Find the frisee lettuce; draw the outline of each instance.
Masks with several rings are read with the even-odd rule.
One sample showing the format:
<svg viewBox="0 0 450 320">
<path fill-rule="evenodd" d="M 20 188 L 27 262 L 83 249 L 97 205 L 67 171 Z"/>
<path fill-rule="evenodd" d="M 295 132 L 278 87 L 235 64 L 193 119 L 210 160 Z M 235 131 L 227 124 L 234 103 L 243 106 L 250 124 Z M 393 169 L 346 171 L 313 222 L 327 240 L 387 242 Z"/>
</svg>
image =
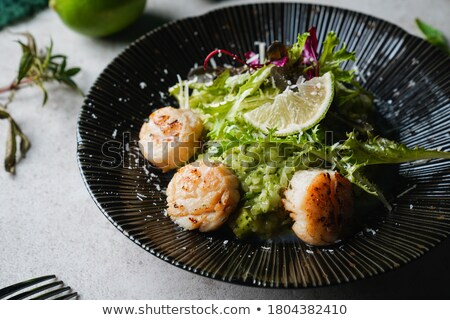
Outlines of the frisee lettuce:
<svg viewBox="0 0 450 320">
<path fill-rule="evenodd" d="M 345 44 L 338 50 L 335 49 L 340 45 L 340 40 L 334 32 L 329 32 L 323 44 L 323 48 L 322 52 L 320 56 L 319 63 L 321 74 L 324 74 L 329 71 L 333 72 L 335 80 L 341 82 L 350 84 L 354 84 L 354 70 L 345 70 L 340 67 L 341 64 L 348 61 L 356 61 L 356 53 L 347 51 Z"/>
<path fill-rule="evenodd" d="M 365 141 L 358 140 L 355 133 L 353 132 L 348 134 L 348 139 L 336 146 L 333 150 L 334 153 L 339 153 L 339 158 L 343 161 L 348 163 L 367 166 L 381 164 L 395 164 L 414 161 L 440 158 L 445 159 L 450 159 L 450 153 L 434 150 L 429 150 L 419 147 L 409 148 L 403 144 L 392 141 L 382 137 L 371 137 Z"/>
</svg>

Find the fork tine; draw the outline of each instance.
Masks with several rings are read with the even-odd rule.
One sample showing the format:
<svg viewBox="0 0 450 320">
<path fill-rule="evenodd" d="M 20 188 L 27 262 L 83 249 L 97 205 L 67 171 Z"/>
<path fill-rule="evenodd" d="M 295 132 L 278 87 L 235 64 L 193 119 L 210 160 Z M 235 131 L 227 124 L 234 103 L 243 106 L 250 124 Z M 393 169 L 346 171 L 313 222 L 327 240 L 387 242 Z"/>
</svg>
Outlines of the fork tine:
<svg viewBox="0 0 450 320">
<path fill-rule="evenodd" d="M 63 285 L 63 281 L 59 281 L 51 283 L 50 283 L 36 288 L 19 294 L 12 297 L 8 298 L 8 300 L 20 300 L 31 296 L 35 294 L 45 290 L 56 286 Z"/>
<path fill-rule="evenodd" d="M 14 293 L 18 291 L 36 284 L 50 279 L 56 278 L 56 276 L 54 275 L 47 275 L 49 276 L 44 276 L 32 279 L 22 282 L 0 289 L 0 299 L 1 299 Z"/>
<path fill-rule="evenodd" d="M 44 300 L 57 295 L 60 293 L 71 290 L 71 287 L 63 287 L 43 294 L 37 297 L 30 299 L 31 300 Z"/>
<path fill-rule="evenodd" d="M 59 297 L 54 299 L 55 300 L 68 300 L 75 297 L 75 298 L 78 297 L 78 293 L 76 292 L 75 292 L 65 295 Z"/>
</svg>

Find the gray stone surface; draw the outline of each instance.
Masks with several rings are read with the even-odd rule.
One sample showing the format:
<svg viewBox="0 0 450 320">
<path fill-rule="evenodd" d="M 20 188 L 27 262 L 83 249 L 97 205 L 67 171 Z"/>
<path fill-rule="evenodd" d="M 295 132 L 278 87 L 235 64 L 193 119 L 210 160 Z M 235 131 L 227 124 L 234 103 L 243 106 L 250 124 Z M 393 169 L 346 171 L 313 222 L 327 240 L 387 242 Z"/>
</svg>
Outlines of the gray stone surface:
<svg viewBox="0 0 450 320">
<path fill-rule="evenodd" d="M 172 266 L 146 252 L 122 235 L 102 215 L 91 199 L 81 179 L 76 160 L 76 125 L 82 97 L 73 92 L 51 84 L 49 104 L 45 107 L 40 107 L 42 97 L 37 88 L 22 89 L 9 109 L 34 144 L 26 159 L 21 162 L 14 177 L 0 170 L 0 287 L 36 276 L 47 274 L 55 274 L 79 291 L 82 299 L 282 299 L 412 297 L 432 296 L 446 289 L 448 295 L 450 260 L 449 239 L 417 261 L 396 271 L 364 281 L 327 288 L 296 290 L 259 289 L 228 284 L 195 275 Z M 50 36 L 55 42 L 55 51 L 68 54 L 70 65 L 82 66 L 83 72 L 75 78 L 86 93 L 103 68 L 136 37 L 160 23 L 162 16 L 171 19 L 199 14 L 225 2 L 148 0 L 145 18 L 126 33 L 107 39 L 95 40 L 78 35 L 65 28 L 55 14 L 48 10 L 0 32 L 0 85 L 8 84 L 15 75 L 21 49 L 13 41 L 18 36 L 8 32 L 32 31 L 41 45 L 48 43 Z M 383 18 L 401 26 L 412 34 L 419 34 L 413 21 L 416 16 L 434 24 L 450 36 L 450 2 L 446 0 L 385 0 L 381 1 L 365 0 L 326 0 L 317 2 L 349 8 Z M 0 153 L 3 158 L 6 124 L 0 121 Z"/>
</svg>

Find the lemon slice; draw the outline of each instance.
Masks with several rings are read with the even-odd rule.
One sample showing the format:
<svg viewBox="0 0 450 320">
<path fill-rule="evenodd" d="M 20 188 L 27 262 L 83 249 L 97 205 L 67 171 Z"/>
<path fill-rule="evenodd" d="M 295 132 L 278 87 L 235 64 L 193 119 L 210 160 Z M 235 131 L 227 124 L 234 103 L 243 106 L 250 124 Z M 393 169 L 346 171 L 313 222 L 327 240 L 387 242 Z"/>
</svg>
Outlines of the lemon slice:
<svg viewBox="0 0 450 320">
<path fill-rule="evenodd" d="M 275 97 L 274 101 L 263 105 L 251 111 L 244 114 L 244 119 L 250 124 L 268 134 L 268 129 L 276 129 L 275 135 L 284 136 L 300 132 L 312 127 L 324 118 L 332 102 L 334 94 L 334 84 L 332 72 L 328 72 L 322 76 L 314 78 L 298 85 L 298 92 L 292 90 L 288 88 L 282 93 Z"/>
</svg>

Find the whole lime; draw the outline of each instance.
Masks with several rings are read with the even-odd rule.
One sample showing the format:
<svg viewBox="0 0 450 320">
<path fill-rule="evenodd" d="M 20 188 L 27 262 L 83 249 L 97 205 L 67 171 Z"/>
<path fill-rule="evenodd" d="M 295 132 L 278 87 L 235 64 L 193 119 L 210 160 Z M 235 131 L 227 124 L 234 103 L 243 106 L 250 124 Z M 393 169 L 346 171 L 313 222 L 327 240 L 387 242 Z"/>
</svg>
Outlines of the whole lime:
<svg viewBox="0 0 450 320">
<path fill-rule="evenodd" d="M 147 0 L 49 0 L 49 6 L 55 10 L 66 25 L 77 32 L 90 36 L 99 37 L 109 35 L 123 29 L 135 21 L 142 14 Z"/>
</svg>

